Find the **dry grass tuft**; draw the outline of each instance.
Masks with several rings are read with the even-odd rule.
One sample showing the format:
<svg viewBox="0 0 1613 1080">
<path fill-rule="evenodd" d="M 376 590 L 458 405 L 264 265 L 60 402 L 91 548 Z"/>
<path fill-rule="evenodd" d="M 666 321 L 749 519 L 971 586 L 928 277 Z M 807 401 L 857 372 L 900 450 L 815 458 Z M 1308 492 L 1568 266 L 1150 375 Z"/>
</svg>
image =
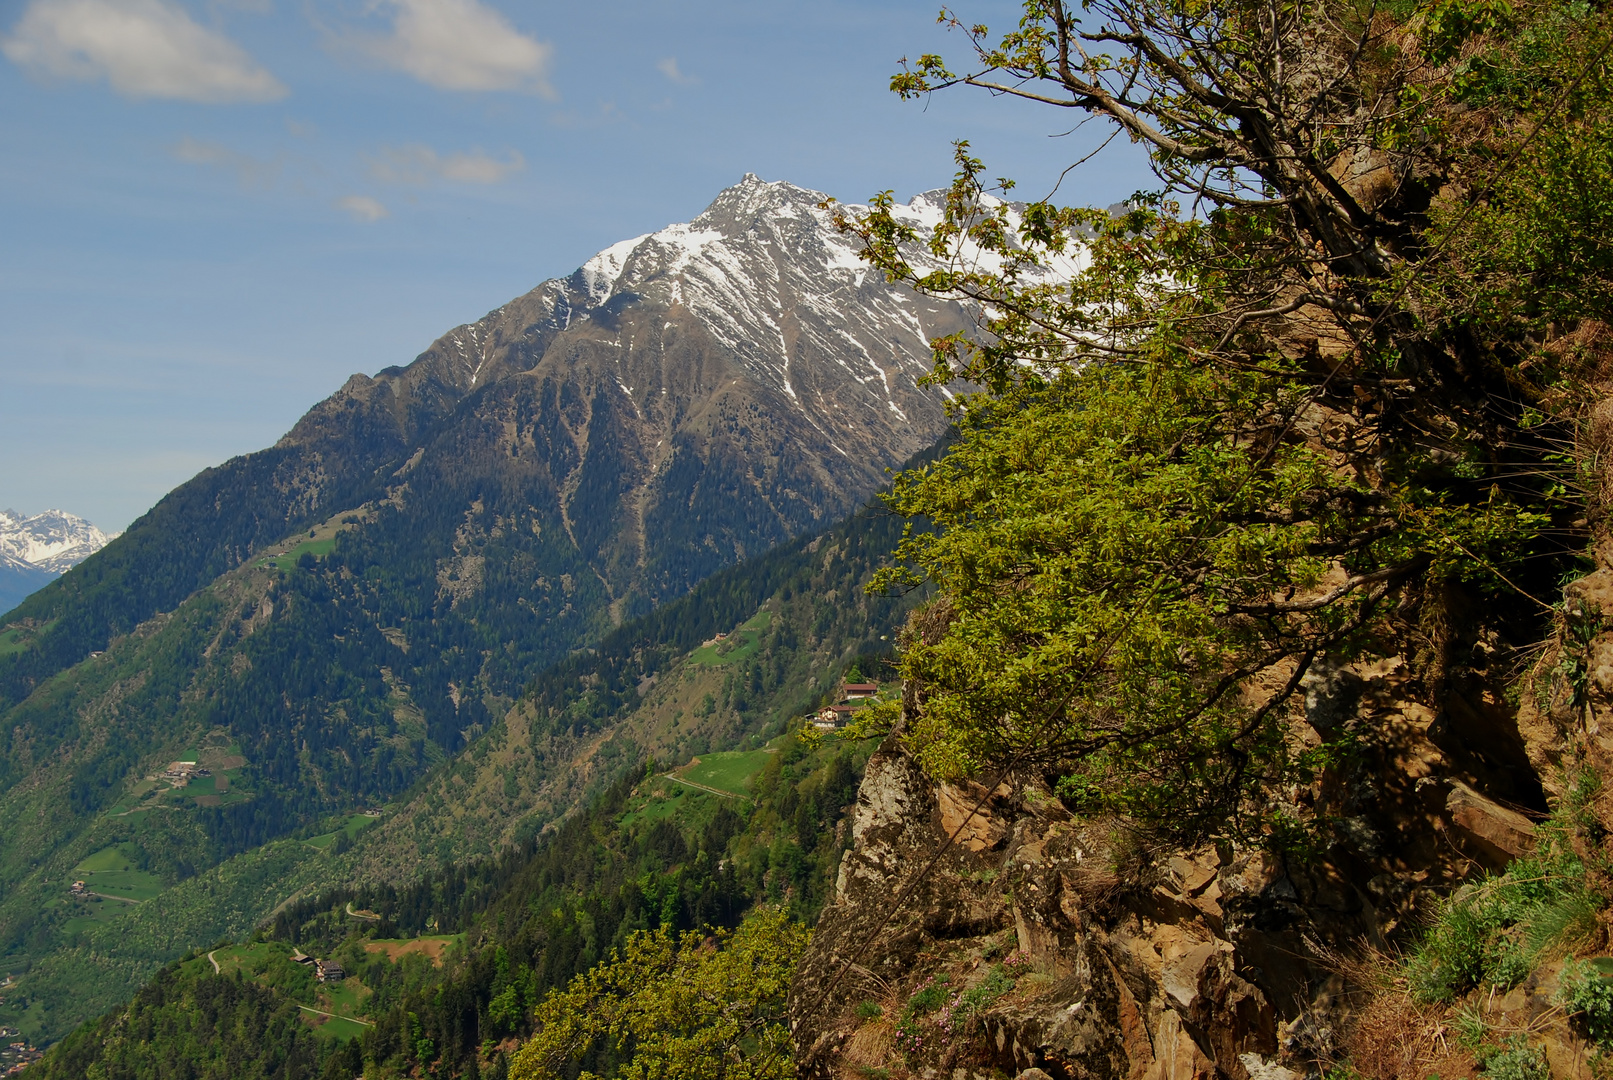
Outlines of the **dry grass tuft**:
<svg viewBox="0 0 1613 1080">
<path fill-rule="evenodd" d="M 1359 1075 L 1368 1080 L 1397 1080 L 1426 1077 L 1436 1073 L 1444 1080 L 1455 1080 L 1475 1074 L 1475 1064 L 1470 1054 L 1454 1045 L 1444 1020 L 1445 1008 L 1417 1006 L 1404 991 L 1390 990 L 1375 995 L 1358 1015 L 1346 1047 L 1349 1059 Z"/>
<path fill-rule="evenodd" d="M 895 1035 L 895 1025 L 887 1016 L 866 1022 L 857 1029 L 846 1043 L 841 1056 L 842 1063 L 855 1068 L 875 1068 L 887 1065 L 894 1051 Z"/>
</svg>

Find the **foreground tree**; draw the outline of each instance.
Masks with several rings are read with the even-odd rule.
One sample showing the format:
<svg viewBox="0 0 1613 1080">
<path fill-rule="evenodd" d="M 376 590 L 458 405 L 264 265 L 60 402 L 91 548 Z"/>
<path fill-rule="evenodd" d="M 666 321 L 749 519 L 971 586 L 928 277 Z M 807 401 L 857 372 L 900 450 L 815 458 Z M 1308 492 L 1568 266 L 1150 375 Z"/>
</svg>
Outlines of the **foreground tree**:
<svg viewBox="0 0 1613 1080">
<path fill-rule="evenodd" d="M 512 1061 L 511 1080 L 542 1080 L 575 1075 L 584 1080 L 597 1077 L 590 1069 L 603 1067 L 603 1075 L 642 1080 L 781 1080 L 794 1074 L 783 1013 L 790 976 L 809 939 L 809 931 L 777 911 L 760 910 L 750 916 L 735 932 L 718 931 L 710 938 L 695 932 L 677 933 L 666 927 L 633 935 L 620 955 L 576 978 L 565 990 L 551 992 L 537 1007 L 538 1031 Z"/>
<path fill-rule="evenodd" d="M 1160 190 L 1136 196 L 1121 214 L 995 199 L 964 145 L 942 225 L 923 236 L 886 195 L 869 214 L 841 220 L 891 278 L 982 305 L 979 332 L 937 342 L 935 382 L 972 381 L 980 390 L 959 399 L 959 443 L 935 465 L 900 476 L 889 504 L 938 527 L 910 534 L 884 587 L 933 582 L 940 598 L 915 625 L 901 663 L 920 695 L 906 735 L 928 768 L 944 778 L 1022 763 L 1054 775 L 1067 801 L 1185 839 L 1290 832 L 1308 816 L 1282 794 L 1340 748 L 1295 741 L 1289 714 L 1316 665 L 1380 649 L 1389 635 L 1418 642 L 1417 670 L 1431 695 L 1451 677 L 1453 622 L 1481 619 L 1503 651 L 1539 638 L 1560 575 L 1586 537 L 1586 498 L 1571 451 L 1600 356 L 1597 327 L 1608 315 L 1610 257 L 1602 225 L 1613 207 L 1605 14 L 1585 4 L 1452 0 L 1387 8 L 1338 0 L 1093 0 L 1083 6 L 1028 0 L 1019 26 L 1001 37 L 943 14 L 973 47 L 967 72 L 925 55 L 892 81 L 904 97 L 966 84 L 1099 118 L 1148 150 Z"/>
</svg>

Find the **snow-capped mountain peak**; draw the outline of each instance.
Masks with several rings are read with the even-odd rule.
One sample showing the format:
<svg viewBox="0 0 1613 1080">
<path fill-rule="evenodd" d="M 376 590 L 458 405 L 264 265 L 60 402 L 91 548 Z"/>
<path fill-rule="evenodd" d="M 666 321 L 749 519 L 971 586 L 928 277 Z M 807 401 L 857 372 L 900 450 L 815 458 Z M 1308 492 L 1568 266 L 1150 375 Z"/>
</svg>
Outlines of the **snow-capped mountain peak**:
<svg viewBox="0 0 1613 1080">
<path fill-rule="evenodd" d="M 83 518 L 56 508 L 37 515 L 27 516 L 10 509 L 0 510 L 0 553 L 38 569 L 59 575 L 96 552 L 118 534 L 108 535 Z"/>
</svg>

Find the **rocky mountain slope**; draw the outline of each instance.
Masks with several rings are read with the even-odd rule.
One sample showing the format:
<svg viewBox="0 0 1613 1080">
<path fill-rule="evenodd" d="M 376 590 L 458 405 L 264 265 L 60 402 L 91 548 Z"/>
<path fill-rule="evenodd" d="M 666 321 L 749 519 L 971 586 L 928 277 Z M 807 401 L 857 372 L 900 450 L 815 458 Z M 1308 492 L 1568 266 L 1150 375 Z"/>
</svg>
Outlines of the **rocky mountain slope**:
<svg viewBox="0 0 1613 1080">
<path fill-rule="evenodd" d="M 838 517 L 868 496 L 889 467 L 934 440 L 945 426 L 943 392 L 913 385 L 929 365 L 928 338 L 963 325 L 962 309 L 905 293 L 860 266 L 833 227 L 817 193 L 748 176 L 692 222 L 614 246 L 567 278 L 551 281 L 472 324 L 453 329 L 408 366 L 354 377 L 270 449 L 232 460 L 177 488 L 98 558 L 11 616 L 44 629 L 26 652 L 0 662 L 0 701 L 17 702 L 43 681 L 270 546 L 335 515 L 368 505 L 405 511 L 368 515 L 358 524 L 379 543 L 420 548 L 429 533 L 445 583 L 431 590 L 459 605 L 480 592 L 486 559 L 476 551 L 494 531 L 543 552 L 517 588 L 537 618 L 571 620 L 555 648 L 569 648 L 735 559 Z M 908 210 L 916 221 L 934 216 L 934 198 L 921 195 Z"/>
<path fill-rule="evenodd" d="M 611 248 L 575 272 L 446 335 L 409 366 L 353 378 L 271 449 L 233 460 L 182 485 L 102 552 L 21 605 L 0 628 L 0 703 L 9 740 L 0 751 L 0 794 L 48 756 L 83 772 L 83 806 L 105 806 L 153 748 L 89 738 L 82 721 L 144 693 L 86 666 L 46 697 L 30 697 L 50 677 L 133 633 L 144 638 L 167 626 L 163 678 L 194 689 L 149 707 L 241 733 L 250 760 L 278 757 L 277 782 L 327 798 L 377 798 L 407 785 L 432 758 L 458 750 L 544 666 L 733 561 L 834 521 L 865 499 L 892 467 L 945 430 L 944 392 L 914 385 L 928 365 L 927 337 L 961 325 L 961 309 L 911 296 L 858 267 L 813 192 L 746 177 L 693 222 Z M 313 593 L 277 578 L 300 559 L 319 569 Z M 213 590 L 199 620 L 167 618 L 202 588 Z M 307 746 L 301 763 L 283 735 L 296 729 Z M 931 201 L 919 197 L 910 212 L 934 216 Z"/>
<path fill-rule="evenodd" d="M 495 728 L 542 670 L 735 561 L 831 523 L 860 505 L 893 467 L 946 430 L 945 392 L 915 386 L 929 364 L 927 338 L 964 324 L 960 307 L 917 299 L 858 267 L 813 192 L 747 177 L 693 222 L 611 248 L 577 271 L 445 336 L 409 366 L 353 378 L 272 448 L 212 468 L 175 491 L 111 545 L 20 605 L 0 628 L 0 816 L 21 824 L 0 833 L 0 944 L 19 966 L 60 948 L 89 948 L 100 928 L 53 919 L 51 883 L 109 845 L 132 844 L 151 888 L 171 886 L 328 815 L 383 803 Z M 206 777 L 172 774 L 174 760 L 208 761 Z M 923 196 L 907 210 L 918 221 L 935 212 Z"/>
<path fill-rule="evenodd" d="M 0 509 L 0 614 L 11 610 L 27 596 L 101 549 L 115 537 L 106 534 L 85 519 L 55 508 L 31 517 L 9 509 Z"/>
</svg>

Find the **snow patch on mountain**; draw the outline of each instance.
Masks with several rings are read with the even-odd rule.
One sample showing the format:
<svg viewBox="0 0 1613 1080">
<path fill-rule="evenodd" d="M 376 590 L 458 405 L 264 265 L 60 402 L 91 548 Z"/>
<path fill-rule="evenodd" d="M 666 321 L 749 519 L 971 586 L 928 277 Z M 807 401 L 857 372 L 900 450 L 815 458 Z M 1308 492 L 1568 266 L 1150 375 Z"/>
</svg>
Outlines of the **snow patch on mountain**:
<svg viewBox="0 0 1613 1080">
<path fill-rule="evenodd" d="M 901 286 L 892 286 L 858 257 L 859 243 L 834 227 L 834 212 L 823 193 L 746 174 L 694 219 L 612 245 L 588 260 L 571 276 L 546 282 L 534 292 L 560 330 L 592 317 L 610 321 L 623 304 L 649 304 L 689 314 L 757 380 L 777 390 L 816 425 L 826 409 L 840 411 L 854 400 L 803 396 L 797 367 L 827 362 L 841 369 L 859 389 L 853 396 L 863 406 L 906 419 L 895 388 L 911 389 L 932 363 L 928 346 L 942 302 L 920 297 Z M 934 190 L 893 208 L 896 218 L 925 234 L 943 220 L 948 193 Z M 1000 258 L 966 244 L 945 268 L 991 270 Z M 1040 270 L 1043 281 L 1067 280 L 1082 267 L 1080 252 Z M 920 244 L 909 255 L 920 273 L 942 268 L 944 264 Z M 867 211 L 867 207 L 845 206 L 851 217 Z M 986 210 L 1003 205 L 986 197 Z"/>
<path fill-rule="evenodd" d="M 9 509 L 0 510 L 0 555 L 31 568 L 59 575 L 102 548 L 119 534 L 106 534 L 84 518 L 58 509 L 51 509 L 35 516 L 28 516 Z"/>
</svg>

